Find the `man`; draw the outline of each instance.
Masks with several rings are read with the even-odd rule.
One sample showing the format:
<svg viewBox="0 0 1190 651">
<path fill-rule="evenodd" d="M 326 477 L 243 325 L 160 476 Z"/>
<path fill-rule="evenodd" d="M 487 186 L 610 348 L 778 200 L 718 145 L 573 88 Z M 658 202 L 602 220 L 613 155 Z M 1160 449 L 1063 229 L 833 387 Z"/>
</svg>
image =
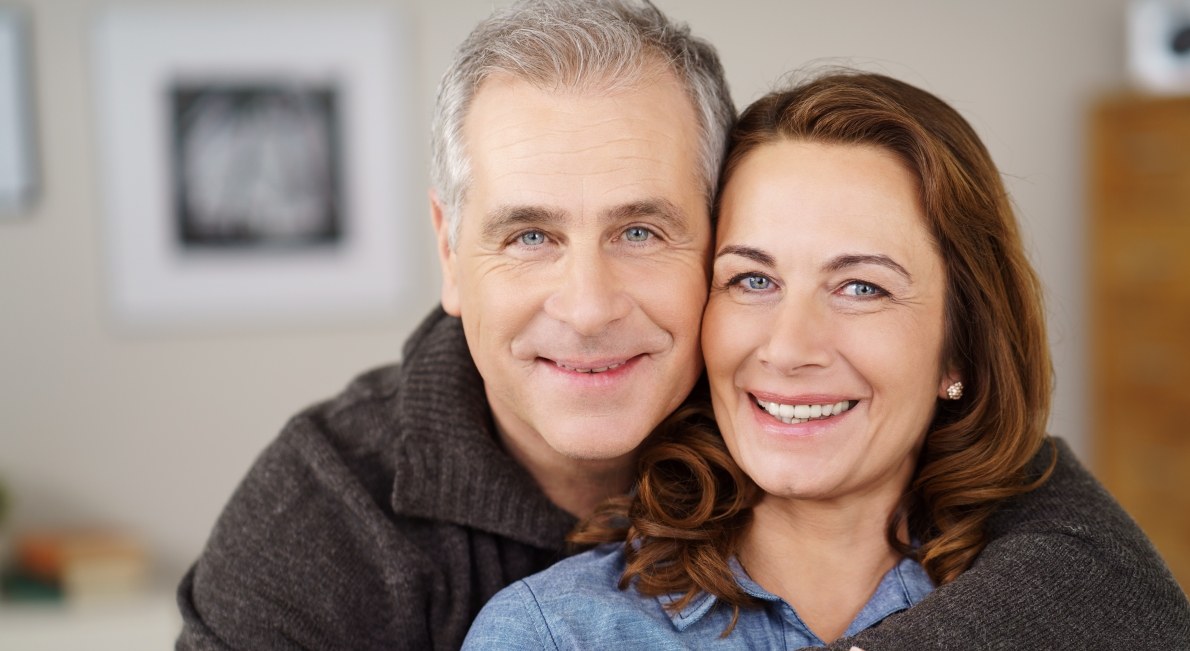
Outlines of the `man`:
<svg viewBox="0 0 1190 651">
<path fill-rule="evenodd" d="M 697 330 L 707 290 L 705 267 L 712 239 L 710 209 L 728 124 L 735 114 L 715 51 L 653 8 L 620 1 L 538 0 L 495 13 L 464 42 L 441 85 L 434 118 L 431 208 L 444 276 L 442 303 L 405 344 L 403 363 L 363 374 L 339 397 L 297 415 L 257 462 L 228 504 L 202 555 L 178 588 L 185 625 L 177 646 L 182 649 L 457 649 L 478 609 L 500 588 L 564 556 L 566 532 L 602 499 L 631 489 L 634 451 L 654 427 L 682 402 L 701 372 Z M 1069 530 L 1045 521 L 1060 509 L 1037 498 L 1009 516 L 985 558 L 965 577 L 888 624 L 912 644 L 941 640 L 938 630 L 977 642 L 981 630 L 1041 627 L 1049 612 L 1037 602 L 1058 596 L 1038 577 L 1045 570 L 1064 570 L 1065 588 L 1088 593 L 1080 563 L 1091 554 L 1079 548 L 1054 569 L 1036 555 L 1016 564 L 1018 532 Z M 1089 498 L 1090 507 L 1061 512 L 1077 525 L 1119 511 L 1079 468 L 1046 488 L 1054 501 L 1069 493 Z M 1001 587 L 1020 584 L 1024 606 L 995 602 L 996 616 L 980 620 L 986 586 Z"/>
</svg>

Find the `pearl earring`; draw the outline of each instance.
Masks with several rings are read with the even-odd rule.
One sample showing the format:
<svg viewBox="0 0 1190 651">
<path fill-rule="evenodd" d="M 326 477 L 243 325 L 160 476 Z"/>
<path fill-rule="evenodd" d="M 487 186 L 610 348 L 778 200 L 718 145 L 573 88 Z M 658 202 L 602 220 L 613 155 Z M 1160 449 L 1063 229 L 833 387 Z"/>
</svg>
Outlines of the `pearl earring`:
<svg viewBox="0 0 1190 651">
<path fill-rule="evenodd" d="M 962 382 L 957 382 L 957 381 L 947 387 L 946 392 L 948 399 L 953 400 L 959 400 L 962 396 L 964 387 Z"/>
</svg>

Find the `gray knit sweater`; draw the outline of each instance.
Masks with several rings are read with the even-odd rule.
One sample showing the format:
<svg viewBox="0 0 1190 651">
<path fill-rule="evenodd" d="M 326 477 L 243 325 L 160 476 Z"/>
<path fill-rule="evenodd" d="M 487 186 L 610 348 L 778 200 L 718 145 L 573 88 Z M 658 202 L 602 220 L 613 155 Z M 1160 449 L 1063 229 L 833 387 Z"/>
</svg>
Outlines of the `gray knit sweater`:
<svg viewBox="0 0 1190 651">
<path fill-rule="evenodd" d="M 564 537 L 575 521 L 554 505 L 496 443 L 481 380 L 470 358 L 459 321 L 436 309 L 406 343 L 403 363 L 363 374 L 339 396 L 297 415 L 258 459 L 225 508 L 203 552 L 178 589 L 184 624 L 177 649 L 457 649 L 479 607 L 504 585 L 546 567 L 565 553 Z M 909 611 L 892 617 L 855 640 L 867 650 L 989 648 L 1011 649 L 1112 648 L 1143 640 L 1146 648 L 1190 649 L 1190 607 L 1155 552 L 1131 521 L 1061 444 L 1060 466 L 1048 486 L 1003 509 L 993 525 L 997 537 L 971 570 Z M 831 648 L 848 649 L 850 642 L 840 641 Z"/>
</svg>

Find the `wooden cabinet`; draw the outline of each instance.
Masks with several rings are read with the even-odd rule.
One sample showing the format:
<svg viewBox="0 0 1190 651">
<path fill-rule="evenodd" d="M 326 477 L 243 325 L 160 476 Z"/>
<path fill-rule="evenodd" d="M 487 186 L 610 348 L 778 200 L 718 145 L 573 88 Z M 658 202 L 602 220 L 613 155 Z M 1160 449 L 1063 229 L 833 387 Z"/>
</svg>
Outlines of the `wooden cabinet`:
<svg viewBox="0 0 1190 651">
<path fill-rule="evenodd" d="M 1167 561 L 1184 589 L 1190 589 L 1190 98 L 1118 97 L 1099 103 L 1093 112 L 1091 124 L 1090 212 L 1091 350 L 1092 389 L 1091 418 L 1094 429 L 1096 474 L 1140 524 Z"/>
</svg>

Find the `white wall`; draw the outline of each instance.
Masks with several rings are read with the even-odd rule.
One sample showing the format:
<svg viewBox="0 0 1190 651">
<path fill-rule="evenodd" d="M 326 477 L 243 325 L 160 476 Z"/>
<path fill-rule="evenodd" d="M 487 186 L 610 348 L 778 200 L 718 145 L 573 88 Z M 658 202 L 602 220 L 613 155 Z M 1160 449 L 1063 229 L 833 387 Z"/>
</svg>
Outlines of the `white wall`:
<svg viewBox="0 0 1190 651">
<path fill-rule="evenodd" d="M 112 327 L 107 316 L 89 31 L 100 2 L 87 0 L 35 0 L 32 8 L 36 95 L 44 192 L 26 216 L 0 223 L 0 472 L 18 501 L 13 524 L 89 521 L 118 522 L 150 541 L 170 580 L 199 550 L 220 508 L 257 453 L 295 410 L 338 389 L 359 370 L 396 358 L 403 338 L 435 300 L 437 271 L 426 255 L 424 295 L 408 306 L 408 317 L 364 327 L 133 338 Z M 1084 372 L 1084 120 L 1089 100 L 1124 83 L 1123 0 L 999 0 L 992 2 L 849 0 L 657 1 L 719 47 L 740 107 L 772 87 L 784 72 L 821 58 L 882 70 L 927 88 L 953 103 L 977 126 L 1009 181 L 1035 262 L 1047 288 L 1058 383 L 1052 429 L 1089 457 Z M 402 5 L 416 29 L 416 88 L 409 89 L 419 161 L 428 158 L 425 137 L 434 86 L 454 47 L 491 6 L 490 0 L 445 2 L 419 0 Z M 409 196 L 399 217 L 431 249 L 424 194 Z M 427 174 L 422 166 L 413 187 L 425 187 Z"/>
</svg>

